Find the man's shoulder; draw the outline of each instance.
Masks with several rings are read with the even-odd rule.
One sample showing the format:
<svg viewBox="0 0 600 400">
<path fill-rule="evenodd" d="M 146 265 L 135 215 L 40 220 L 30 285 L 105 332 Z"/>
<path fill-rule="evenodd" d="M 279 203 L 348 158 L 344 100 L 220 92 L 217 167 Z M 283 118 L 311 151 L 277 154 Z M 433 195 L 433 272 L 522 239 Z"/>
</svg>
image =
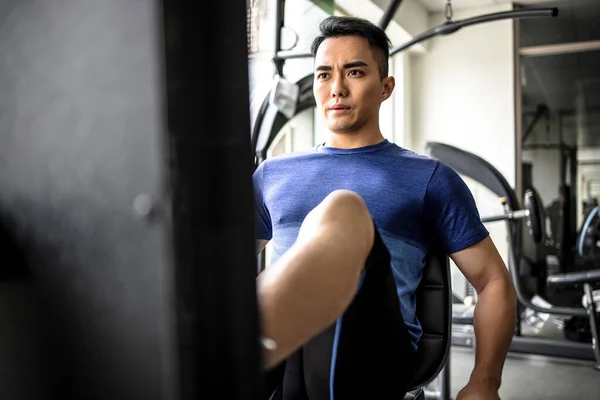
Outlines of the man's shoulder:
<svg viewBox="0 0 600 400">
<path fill-rule="evenodd" d="M 402 147 L 393 143 L 387 147 L 385 152 L 382 152 L 381 156 L 391 156 L 400 160 L 426 166 L 433 167 L 439 162 L 423 154 L 419 153 L 414 150 Z"/>
<path fill-rule="evenodd" d="M 382 157 L 381 161 L 389 169 L 394 170 L 397 174 L 422 183 L 427 183 L 438 169 L 440 162 L 425 155 L 409 149 L 403 148 L 395 145 L 389 147 Z"/>
</svg>

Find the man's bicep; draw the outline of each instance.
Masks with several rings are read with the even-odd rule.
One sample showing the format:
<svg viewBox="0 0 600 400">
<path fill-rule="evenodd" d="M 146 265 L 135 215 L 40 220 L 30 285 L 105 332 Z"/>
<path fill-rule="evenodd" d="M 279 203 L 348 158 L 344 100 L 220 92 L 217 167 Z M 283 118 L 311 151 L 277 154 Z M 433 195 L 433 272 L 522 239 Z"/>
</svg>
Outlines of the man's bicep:
<svg viewBox="0 0 600 400">
<path fill-rule="evenodd" d="M 506 266 L 489 235 L 477 243 L 464 249 L 449 255 L 458 268 L 475 289 L 478 293 L 482 290 L 488 282 L 497 279 L 510 279 Z"/>
<path fill-rule="evenodd" d="M 265 247 L 268 243 L 269 242 L 268 240 L 260 239 L 256 241 L 256 253 L 259 254 Z"/>
</svg>

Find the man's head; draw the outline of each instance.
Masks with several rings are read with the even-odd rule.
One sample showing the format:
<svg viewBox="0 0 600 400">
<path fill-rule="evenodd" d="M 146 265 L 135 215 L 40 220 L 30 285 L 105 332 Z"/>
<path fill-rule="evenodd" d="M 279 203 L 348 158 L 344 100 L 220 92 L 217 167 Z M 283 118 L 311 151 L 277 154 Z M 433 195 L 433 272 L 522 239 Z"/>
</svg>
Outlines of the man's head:
<svg viewBox="0 0 600 400">
<path fill-rule="evenodd" d="M 374 57 L 378 63 L 380 78 L 382 79 L 388 76 L 389 71 L 388 66 L 390 41 L 386 34 L 382 29 L 368 21 L 363 19 L 351 17 L 338 17 L 334 16 L 328 18 L 321 22 L 320 27 L 320 34 L 312 41 L 311 50 L 313 56 L 316 56 L 320 46 L 326 39 L 350 36 L 362 37 L 366 39 L 371 48 Z"/>
<path fill-rule="evenodd" d="M 365 20 L 351 17 L 329 17 L 321 23 L 319 36 L 313 41 L 312 52 L 315 57 L 315 71 L 314 94 L 317 105 L 328 124 L 329 130 L 334 133 L 354 133 L 365 131 L 379 130 L 378 114 L 381 103 L 391 96 L 394 86 L 394 78 L 388 76 L 388 63 L 390 42 L 384 31 L 375 25 Z"/>
</svg>

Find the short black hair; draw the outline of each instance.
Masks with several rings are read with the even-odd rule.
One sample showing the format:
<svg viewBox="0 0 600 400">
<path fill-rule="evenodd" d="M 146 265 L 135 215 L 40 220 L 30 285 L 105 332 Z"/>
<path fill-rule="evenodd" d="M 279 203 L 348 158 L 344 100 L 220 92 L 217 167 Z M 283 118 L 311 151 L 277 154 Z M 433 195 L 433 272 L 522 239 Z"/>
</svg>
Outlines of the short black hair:
<svg viewBox="0 0 600 400">
<path fill-rule="evenodd" d="M 389 72 L 388 61 L 391 42 L 384 30 L 367 20 L 354 17 L 332 16 L 322 21 L 319 27 L 320 33 L 313 41 L 311 47 L 311 52 L 314 57 L 319 47 L 325 39 L 347 36 L 359 36 L 366 39 L 374 51 L 375 58 L 379 60 L 379 72 L 381 79 L 387 77 Z"/>
</svg>

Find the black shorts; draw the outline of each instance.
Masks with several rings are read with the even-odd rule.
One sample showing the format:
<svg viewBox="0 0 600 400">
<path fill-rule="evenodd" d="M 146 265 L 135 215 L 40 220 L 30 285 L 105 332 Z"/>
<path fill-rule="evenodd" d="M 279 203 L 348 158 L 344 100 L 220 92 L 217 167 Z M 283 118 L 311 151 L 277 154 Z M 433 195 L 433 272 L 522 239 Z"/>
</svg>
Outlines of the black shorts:
<svg viewBox="0 0 600 400">
<path fill-rule="evenodd" d="M 418 357 L 413 347 L 401 313 L 396 287 L 391 267 L 389 252 L 375 228 L 375 242 L 367 261 L 361 285 L 353 301 L 340 320 L 287 359 L 284 363 L 267 374 L 266 387 L 267 399 L 278 400 L 331 400 L 330 391 L 332 387 L 335 400 L 358 399 L 401 399 L 409 389 L 418 364 Z"/>
</svg>

